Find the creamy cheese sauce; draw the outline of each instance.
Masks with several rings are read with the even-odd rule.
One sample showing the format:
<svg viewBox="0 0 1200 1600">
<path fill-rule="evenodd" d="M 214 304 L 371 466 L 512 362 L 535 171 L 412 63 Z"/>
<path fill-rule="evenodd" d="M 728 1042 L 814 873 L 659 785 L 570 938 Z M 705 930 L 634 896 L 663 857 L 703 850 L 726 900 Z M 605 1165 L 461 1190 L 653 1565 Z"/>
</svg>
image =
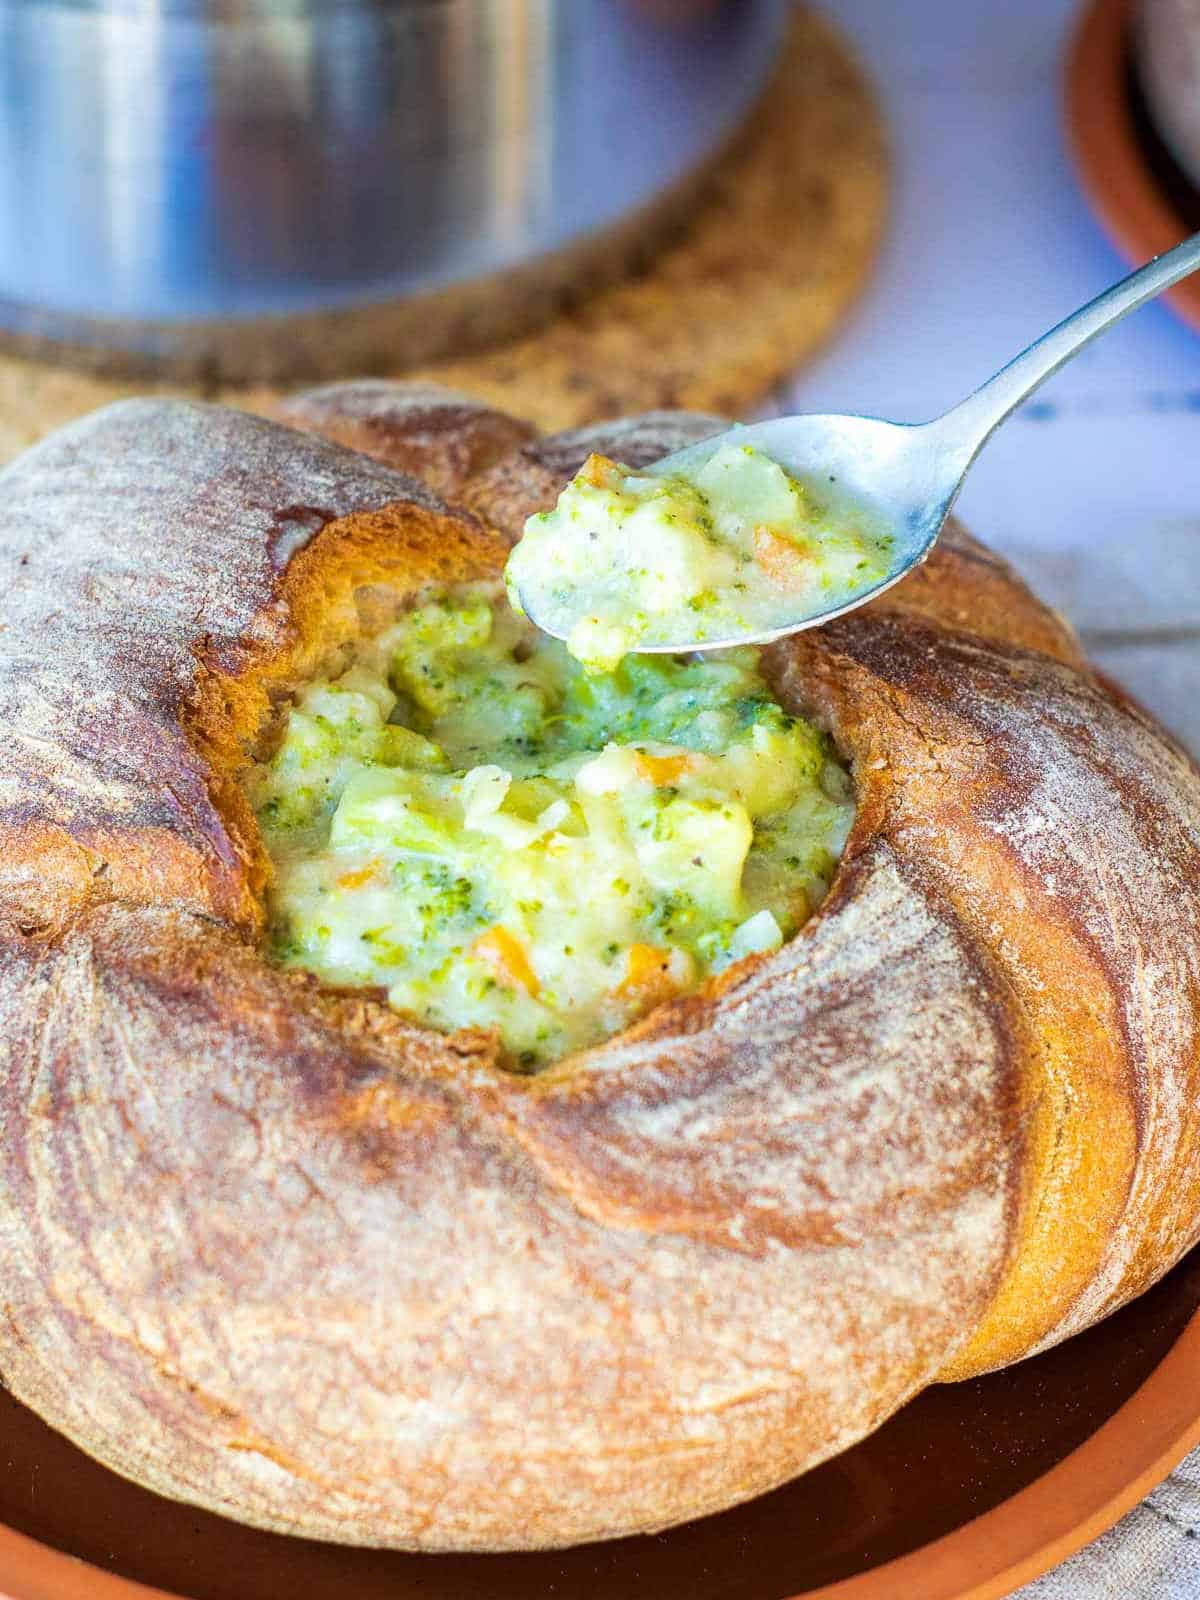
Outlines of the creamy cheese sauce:
<svg viewBox="0 0 1200 1600">
<path fill-rule="evenodd" d="M 653 1006 L 747 955 L 776 948 L 797 930 L 825 893 L 854 814 L 849 779 L 825 737 L 774 702 L 751 649 L 699 657 L 631 656 L 613 673 L 589 673 L 506 604 L 498 585 L 475 585 L 432 596 L 360 649 L 350 670 L 298 692 L 274 758 L 253 770 L 248 786 L 275 869 L 269 907 L 277 957 L 338 985 L 383 985 L 393 1006 L 438 1030 L 472 1026 L 497 1030 L 515 1065 L 529 1070 L 615 1032 Z"/>
<path fill-rule="evenodd" d="M 656 643 L 700 644 L 740 635 L 764 635 L 787 626 L 806 613 L 842 604 L 878 585 L 890 572 L 892 541 L 861 511 L 819 500 L 760 450 L 734 443 L 723 446 L 690 476 L 639 473 L 594 454 L 560 495 L 555 509 L 529 517 L 506 571 L 510 600 L 567 643 L 569 653 L 594 670 L 611 669 L 630 651 Z"/>
</svg>

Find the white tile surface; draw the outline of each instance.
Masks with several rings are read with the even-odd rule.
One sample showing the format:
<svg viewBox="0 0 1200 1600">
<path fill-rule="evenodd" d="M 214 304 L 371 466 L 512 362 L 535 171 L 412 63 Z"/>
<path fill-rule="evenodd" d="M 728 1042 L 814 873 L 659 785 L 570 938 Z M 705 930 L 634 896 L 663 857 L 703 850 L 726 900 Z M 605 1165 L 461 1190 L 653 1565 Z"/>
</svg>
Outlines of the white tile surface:
<svg viewBox="0 0 1200 1600">
<path fill-rule="evenodd" d="M 1086 207 L 1071 169 L 1062 124 L 1062 84 L 1069 38 L 1079 9 L 1073 0 L 921 0 L 827 0 L 826 8 L 856 43 L 883 96 L 894 148 L 894 206 L 889 235 L 873 283 L 829 350 L 782 389 L 767 410 L 866 411 L 898 420 L 919 421 L 951 406 L 1037 335 L 1128 270 Z M 991 441 L 971 472 L 959 511 L 979 536 L 1012 556 L 1039 590 L 1082 628 L 1098 659 L 1200 752 L 1200 336 L 1154 304 L 1106 335 L 1040 391 Z M 1183 636 L 1153 644 L 1108 636 L 1182 627 Z"/>
<path fill-rule="evenodd" d="M 901 420 L 921 420 L 951 405 L 1040 332 L 1127 270 L 1087 210 L 1070 170 L 1061 124 L 1061 83 L 1066 47 L 1076 8 L 1069 0 L 909 0 L 830 0 L 827 9 L 855 41 L 880 87 L 892 129 L 895 157 L 895 212 L 879 272 L 857 310 L 830 350 L 787 387 L 786 403 L 802 410 L 864 410 Z M 1100 538 L 1138 539 L 1161 523 L 1200 522 L 1200 337 L 1154 305 L 1110 333 L 1055 379 L 995 437 L 975 467 L 961 502 L 962 515 L 992 544 L 1086 545 Z"/>
</svg>

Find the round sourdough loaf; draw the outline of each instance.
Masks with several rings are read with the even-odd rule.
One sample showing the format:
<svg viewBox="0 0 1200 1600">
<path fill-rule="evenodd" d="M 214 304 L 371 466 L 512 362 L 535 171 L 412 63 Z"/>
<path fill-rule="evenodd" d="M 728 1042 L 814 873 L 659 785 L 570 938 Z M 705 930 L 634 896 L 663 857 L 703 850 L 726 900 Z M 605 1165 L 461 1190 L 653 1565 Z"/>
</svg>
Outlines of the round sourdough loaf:
<svg viewBox="0 0 1200 1600">
<path fill-rule="evenodd" d="M 0 473 L 0 1367 L 16 1396 L 108 1465 L 156 1490 L 265 1527 L 347 1542 L 438 1550 L 543 1547 L 658 1528 L 755 1495 L 853 1443 L 929 1382 L 1006 1364 L 1088 1325 L 1146 1288 L 1196 1240 L 1200 1215 L 1200 775 L 1172 740 L 1085 665 L 1070 631 L 983 548 L 952 528 L 925 567 L 876 603 L 765 653 L 776 693 L 828 727 L 854 772 L 858 817 L 829 898 L 795 940 L 532 1079 L 506 1073 L 490 1036 L 423 1032 L 377 1000 L 272 968 L 261 943 L 269 864 L 238 779 L 290 686 L 328 665 L 393 596 L 501 570 L 509 541 L 594 448 L 637 465 L 715 429 L 716 419 L 662 414 L 547 439 L 460 396 L 375 383 L 323 390 L 285 405 L 287 424 L 176 401 L 127 401 L 64 429 Z"/>
</svg>

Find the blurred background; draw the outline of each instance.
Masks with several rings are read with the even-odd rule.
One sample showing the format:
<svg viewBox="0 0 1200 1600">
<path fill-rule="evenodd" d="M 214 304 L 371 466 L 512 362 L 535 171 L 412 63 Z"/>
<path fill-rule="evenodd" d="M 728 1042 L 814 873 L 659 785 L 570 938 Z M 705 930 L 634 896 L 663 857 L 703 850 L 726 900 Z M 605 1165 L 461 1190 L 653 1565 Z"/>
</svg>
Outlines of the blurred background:
<svg viewBox="0 0 1200 1600">
<path fill-rule="evenodd" d="M 419 372 L 472 390 L 549 428 L 666 403 L 752 416 L 782 410 L 857 410 L 920 421 L 951 405 L 1040 332 L 1126 270 L 1200 226 L 1200 0 L 829 0 L 812 7 L 762 0 L 0 0 L 0 460 L 75 413 L 149 383 L 269 409 L 272 395 L 307 378 Z M 960 502 L 965 519 L 1024 566 L 1082 627 L 1102 660 L 1199 744 L 1200 286 L 1192 282 L 1107 335 L 1032 401 L 986 448 Z"/>
<path fill-rule="evenodd" d="M 1066 80 L 1071 46 L 1087 12 L 1076 0 L 1012 0 L 1000 7 L 964 0 L 929 0 L 899 9 L 881 0 L 840 0 L 835 12 L 874 75 L 891 131 L 893 162 L 892 214 L 876 275 L 833 345 L 786 390 L 796 409 L 872 409 L 899 420 L 920 420 L 944 410 L 1043 330 L 1128 269 L 1133 251 L 1118 252 L 1085 195 L 1068 144 Z M 995 437 L 974 468 L 960 504 L 962 515 L 996 541 L 1083 545 L 1200 517 L 1200 336 L 1162 301 L 1142 311 L 1084 352 Z M 1193 6 L 1195 64 L 1188 89 L 1200 120 L 1200 7 Z"/>
<path fill-rule="evenodd" d="M 891 216 L 875 277 L 829 349 L 775 397 L 782 410 L 870 410 L 901 420 L 920 420 L 944 410 L 1044 329 L 1141 260 L 1200 227 L 1200 201 L 1180 179 L 1200 180 L 1200 5 L 1185 0 L 1087 7 L 1074 0 L 1009 0 L 1005 5 L 929 0 L 899 9 L 881 0 L 840 0 L 835 13 L 869 67 L 886 109 L 893 159 Z M 1093 656 L 1200 750 L 1200 333 L 1200 291 L 1193 285 L 1184 305 L 1193 326 L 1162 300 L 1143 310 L 1085 351 L 999 431 L 972 468 L 958 513 L 980 536 L 1001 549 L 1081 628 Z M 1166 77 L 1152 114 L 1165 151 L 1120 149 L 1121 128 L 1152 109 L 1117 104 L 1113 85 L 1149 100 L 1149 51 Z M 1141 159 L 1146 193 L 1133 186 L 1133 169 Z"/>
</svg>

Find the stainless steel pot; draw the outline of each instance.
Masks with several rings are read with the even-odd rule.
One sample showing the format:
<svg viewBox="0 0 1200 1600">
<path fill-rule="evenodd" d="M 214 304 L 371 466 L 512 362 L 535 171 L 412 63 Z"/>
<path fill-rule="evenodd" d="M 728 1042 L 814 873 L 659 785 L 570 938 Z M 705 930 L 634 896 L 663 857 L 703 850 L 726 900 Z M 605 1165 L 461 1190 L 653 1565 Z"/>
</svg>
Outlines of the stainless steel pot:
<svg viewBox="0 0 1200 1600">
<path fill-rule="evenodd" d="M 64 348 L 94 364 L 160 365 L 237 379 L 419 360 L 510 331 L 581 274 L 621 262 L 739 125 L 766 78 L 785 22 L 786 0 L 0 0 L 0 330 L 31 348 Z"/>
</svg>

